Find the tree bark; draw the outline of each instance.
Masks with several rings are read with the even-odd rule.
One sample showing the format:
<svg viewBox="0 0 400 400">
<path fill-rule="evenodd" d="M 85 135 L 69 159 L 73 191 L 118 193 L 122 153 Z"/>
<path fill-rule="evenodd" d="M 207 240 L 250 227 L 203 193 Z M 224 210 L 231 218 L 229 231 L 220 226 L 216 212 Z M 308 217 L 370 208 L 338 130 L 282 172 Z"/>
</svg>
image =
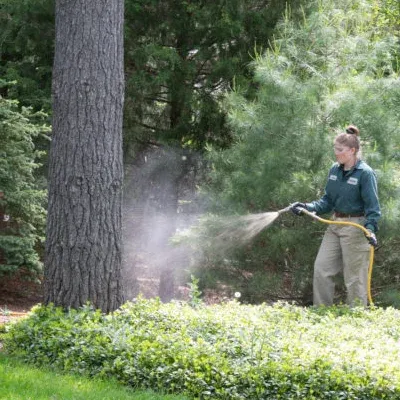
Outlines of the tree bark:
<svg viewBox="0 0 400 400">
<path fill-rule="evenodd" d="M 123 301 L 123 291 L 121 277 L 121 217 L 123 173 L 122 150 L 122 120 L 124 95 L 123 48 L 123 27 L 124 7 L 123 0 L 55 0 L 56 22 L 55 55 L 53 70 L 53 132 L 50 152 L 48 220 L 47 224 L 45 270 L 45 303 L 51 302 L 60 306 L 77 308 L 89 301 L 96 307 L 108 312 L 118 308 Z"/>
</svg>

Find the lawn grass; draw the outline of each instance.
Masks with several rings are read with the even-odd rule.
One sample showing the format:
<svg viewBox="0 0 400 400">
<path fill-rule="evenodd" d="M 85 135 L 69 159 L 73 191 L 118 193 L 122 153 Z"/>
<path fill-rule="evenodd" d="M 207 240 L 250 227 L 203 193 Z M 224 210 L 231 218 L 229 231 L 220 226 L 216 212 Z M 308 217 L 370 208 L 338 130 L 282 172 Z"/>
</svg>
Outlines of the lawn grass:
<svg viewBox="0 0 400 400">
<path fill-rule="evenodd" d="M 111 381 L 101 381 L 97 379 L 93 379 L 85 378 L 80 376 L 63 374 L 48 370 L 36 368 L 21 362 L 14 357 L 0 353 L 0 399 L 9 400 L 124 400 L 188 400 L 183 396 L 158 394 L 150 391 L 136 391 Z"/>
</svg>

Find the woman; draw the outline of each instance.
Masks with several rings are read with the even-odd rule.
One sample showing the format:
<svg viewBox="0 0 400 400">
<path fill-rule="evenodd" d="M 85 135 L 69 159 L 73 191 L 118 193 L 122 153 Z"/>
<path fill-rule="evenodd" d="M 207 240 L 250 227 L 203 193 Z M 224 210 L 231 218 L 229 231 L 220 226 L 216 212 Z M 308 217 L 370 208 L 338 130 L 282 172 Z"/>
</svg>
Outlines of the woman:
<svg viewBox="0 0 400 400">
<path fill-rule="evenodd" d="M 372 233 L 367 242 L 364 233 L 356 227 L 341 225 L 329 225 L 324 236 L 314 265 L 313 294 L 314 306 L 324 305 L 328 306 L 333 304 L 335 285 L 334 277 L 339 273 L 343 272 L 345 285 L 347 289 L 347 299 L 350 306 L 361 305 L 367 306 L 367 289 L 369 258 L 369 243 L 375 247 L 377 243 L 375 234 L 378 229 L 377 223 L 381 215 L 378 197 L 376 177 L 374 172 L 361 158 L 361 148 L 358 128 L 350 124 L 345 132 L 338 135 L 334 142 L 334 150 L 337 162 L 330 169 L 324 195 L 321 199 L 308 203 L 295 202 L 292 206 L 292 211 L 299 216 L 302 208 L 321 214 L 327 213 L 333 210 L 333 220 L 348 221 L 363 225 Z"/>
</svg>

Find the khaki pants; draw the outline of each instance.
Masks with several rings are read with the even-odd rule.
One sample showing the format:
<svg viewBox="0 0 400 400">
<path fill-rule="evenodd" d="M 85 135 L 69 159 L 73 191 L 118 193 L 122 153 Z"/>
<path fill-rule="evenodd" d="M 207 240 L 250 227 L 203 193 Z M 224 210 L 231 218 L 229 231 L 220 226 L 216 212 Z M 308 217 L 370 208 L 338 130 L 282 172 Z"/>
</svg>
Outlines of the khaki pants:
<svg viewBox="0 0 400 400">
<path fill-rule="evenodd" d="M 367 306 L 367 291 L 369 256 L 369 249 L 370 245 L 364 235 L 363 231 L 358 228 L 350 226 L 331 224 L 327 229 L 324 236 L 314 265 L 313 294 L 314 305 L 333 305 L 335 286 L 334 277 L 343 271 L 344 281 L 347 291 L 347 302 L 351 307 L 358 304 Z M 347 221 L 363 225 L 365 221 L 365 217 L 339 218 L 334 218 L 334 220 L 341 221 Z"/>
</svg>

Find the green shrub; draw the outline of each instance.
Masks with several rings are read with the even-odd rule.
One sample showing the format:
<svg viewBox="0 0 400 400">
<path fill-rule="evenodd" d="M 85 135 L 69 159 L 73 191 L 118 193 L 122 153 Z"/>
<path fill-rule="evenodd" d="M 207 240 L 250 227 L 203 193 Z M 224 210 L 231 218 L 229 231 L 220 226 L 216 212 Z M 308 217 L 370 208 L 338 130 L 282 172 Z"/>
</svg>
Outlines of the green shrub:
<svg viewBox="0 0 400 400">
<path fill-rule="evenodd" d="M 139 300 L 134 303 L 128 303 L 111 315 L 105 315 L 88 307 L 79 311 L 71 310 L 66 313 L 52 306 L 35 308 L 27 319 L 11 326 L 5 343 L 7 351 L 22 355 L 26 360 L 41 365 L 50 365 L 74 372 L 92 376 L 111 377 L 131 386 L 186 394 L 194 398 L 215 399 L 400 399 L 400 312 L 393 309 L 350 309 L 346 307 L 307 309 L 286 304 L 250 306 L 233 302 L 211 306 L 199 305 L 195 308 L 183 303 L 163 304 L 156 300 Z"/>
</svg>

